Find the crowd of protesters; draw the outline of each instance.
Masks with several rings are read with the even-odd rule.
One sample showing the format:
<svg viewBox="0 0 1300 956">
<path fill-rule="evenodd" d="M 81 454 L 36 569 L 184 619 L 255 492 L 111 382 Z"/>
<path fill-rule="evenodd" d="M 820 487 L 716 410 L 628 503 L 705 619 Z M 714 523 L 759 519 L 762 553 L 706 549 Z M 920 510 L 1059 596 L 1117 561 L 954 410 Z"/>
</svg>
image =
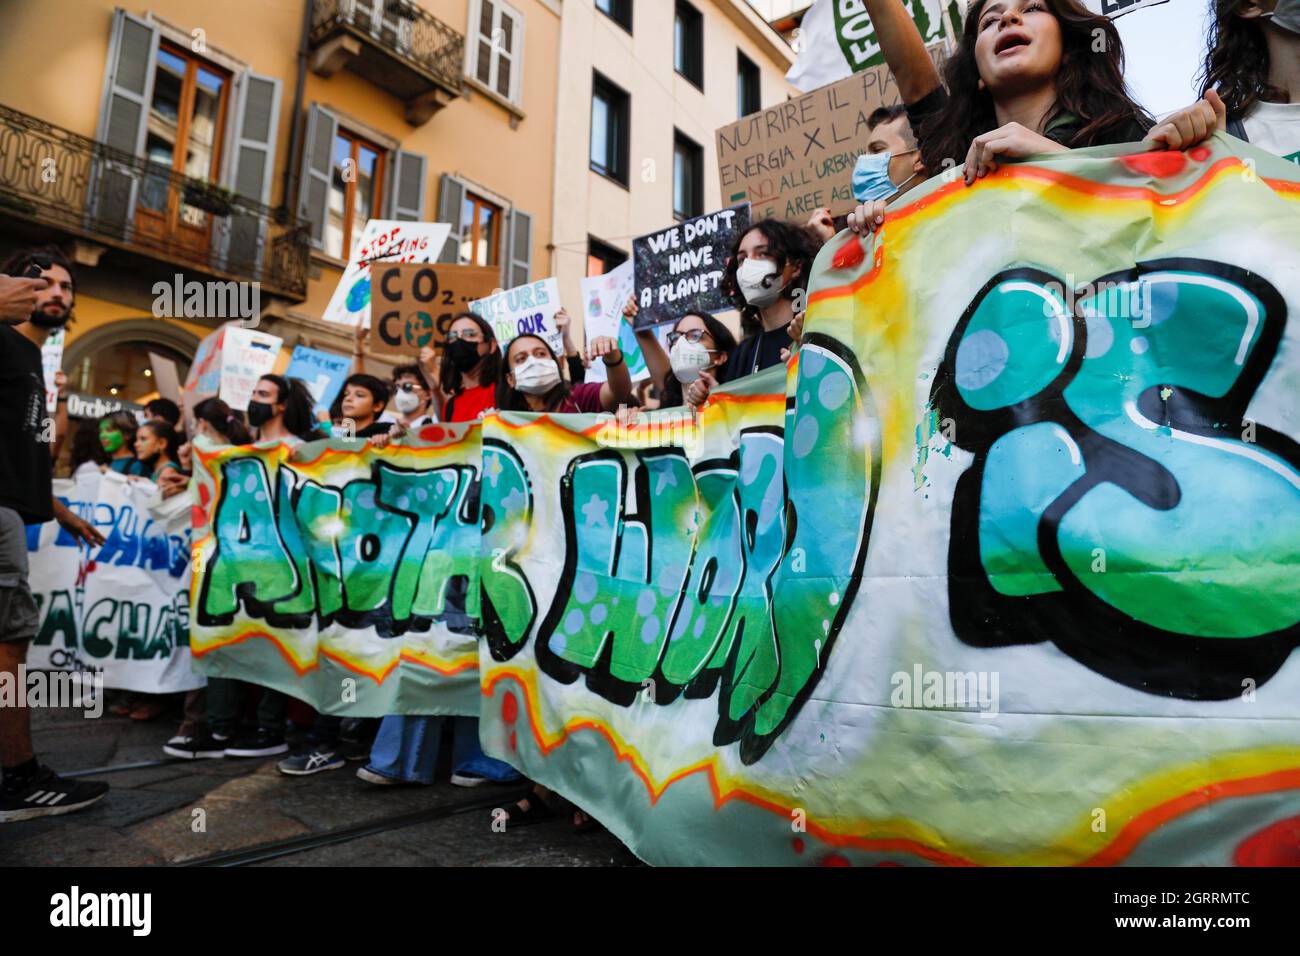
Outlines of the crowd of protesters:
<svg viewBox="0 0 1300 956">
<path fill-rule="evenodd" d="M 106 471 L 155 484 L 162 499 L 189 492 L 192 437 L 219 443 L 300 442 L 329 437 L 385 444 L 407 440 L 435 422 L 471 422 L 494 410 L 559 413 L 623 412 L 629 408 L 702 406 L 716 387 L 786 362 L 801 338 L 799 304 L 819 247 L 838 232 L 829 210 L 820 210 L 806 223 L 761 219 L 739 236 L 726 265 L 723 286 L 740 316 L 740 336 L 714 315 L 688 311 L 672 323 L 665 350 L 652 330 L 635 332 L 650 378 L 637 386 L 615 338 L 594 338 L 583 351 L 574 345 L 567 311 L 556 314 L 564 355 L 534 334 L 499 343 L 487 321 L 469 311 L 455 316 L 440 350 L 425 348 L 383 378 L 367 371 L 364 329 L 355 336 L 353 369 L 329 409 L 320 409 L 303 381 L 272 374 L 259 379 L 244 413 L 213 397 L 184 410 L 163 398 L 149 404 L 141 417 L 120 410 L 77 432 L 70 448 L 74 479 Z M 1078 0 L 976 0 L 941 77 L 909 13 L 899 0 L 863 0 L 904 103 L 872 114 L 852 181 L 857 206 L 842 224 L 857 234 L 872 232 L 884 222 L 885 208 L 910 188 L 947 169 L 971 186 L 1011 159 L 1094 146 L 1145 141 L 1148 149 L 1188 149 L 1221 130 L 1300 163 L 1300 0 L 1215 0 L 1200 100 L 1157 123 L 1132 97 L 1125 82 L 1123 44 L 1111 20 L 1088 11 Z M 50 247 L 17 254 L 0 268 L 0 420 L 7 451 L 0 463 L 0 669 L 15 671 L 36 631 L 37 608 L 27 582 L 26 525 L 53 520 L 86 544 L 103 543 L 100 533 L 53 498 L 39 346 L 72 315 L 75 273 L 63 254 Z M 288 699 L 278 692 L 214 677 L 184 700 L 182 723 L 163 749 L 174 758 L 282 757 L 278 769 L 294 777 L 337 769 L 358 758 L 357 777 L 375 786 L 432 785 L 443 735 L 451 736 L 451 784 L 469 787 L 520 780 L 516 769 L 481 752 L 477 719 L 391 715 L 380 720 L 344 720 L 322 714 L 305 724 L 300 750 L 289 754 Z M 107 784 L 60 778 L 34 756 L 26 709 L 0 710 L 0 822 L 75 810 L 103 797 Z M 559 798 L 536 786 L 508 812 L 515 824 L 547 818 L 561 811 Z M 112 709 L 137 720 L 155 719 L 168 708 L 162 697 L 136 694 L 120 699 Z M 56 414 L 55 453 L 66 432 L 66 411 Z M 584 381 L 593 362 L 604 362 L 604 382 Z M 465 594 L 451 595 L 449 615 L 464 614 Z M 596 824 L 574 808 L 574 826 L 584 830 Z M 623 313 L 630 323 L 638 311 L 632 300 Z"/>
</svg>

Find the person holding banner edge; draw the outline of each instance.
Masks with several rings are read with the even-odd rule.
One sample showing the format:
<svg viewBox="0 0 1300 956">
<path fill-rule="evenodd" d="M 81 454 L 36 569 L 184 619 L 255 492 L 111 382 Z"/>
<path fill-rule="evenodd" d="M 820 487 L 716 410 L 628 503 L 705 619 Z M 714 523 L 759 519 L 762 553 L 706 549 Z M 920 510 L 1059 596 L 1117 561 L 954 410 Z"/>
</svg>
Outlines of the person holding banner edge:
<svg viewBox="0 0 1300 956">
<path fill-rule="evenodd" d="M 1300 163 L 1300 0 L 1215 0 L 1213 25 L 1203 74 L 1202 95 L 1208 104 L 1212 93 L 1224 104 L 1226 131 L 1295 163 Z"/>
<path fill-rule="evenodd" d="M 1109 17 L 1093 13 L 1077 0 L 977 0 L 969 9 L 958 45 L 945 68 L 943 84 L 916 27 L 900 0 L 864 0 L 888 66 L 897 80 L 926 167 L 932 174 L 961 166 L 967 187 L 996 170 L 999 158 L 1016 159 L 1074 148 L 1144 141 L 1154 122 L 1130 95 L 1124 77 L 1124 52 L 1119 34 Z M 854 232 L 874 231 L 883 221 L 884 201 L 858 206 L 848 220 Z"/>
</svg>

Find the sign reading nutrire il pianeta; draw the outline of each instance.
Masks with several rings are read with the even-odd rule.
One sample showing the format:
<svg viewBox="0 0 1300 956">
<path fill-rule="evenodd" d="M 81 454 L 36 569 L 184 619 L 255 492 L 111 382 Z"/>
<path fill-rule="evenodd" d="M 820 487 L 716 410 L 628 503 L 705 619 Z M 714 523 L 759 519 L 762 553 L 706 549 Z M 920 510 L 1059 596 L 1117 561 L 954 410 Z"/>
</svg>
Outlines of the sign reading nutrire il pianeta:
<svg viewBox="0 0 1300 956">
<path fill-rule="evenodd" d="M 855 205 L 851 187 L 854 165 L 871 140 L 867 122 L 876 109 L 901 103 L 898 86 L 891 72 L 881 64 L 718 129 L 716 133 L 722 203 L 750 202 L 754 220 L 772 217 L 805 222 L 817 208 L 827 207 L 836 216 L 851 212 Z M 929 47 L 931 57 L 940 69 L 946 56 L 942 43 Z"/>
<path fill-rule="evenodd" d="M 687 220 L 666 229 L 635 239 L 633 243 L 634 286 L 638 309 L 634 327 L 638 330 L 673 321 L 691 310 L 712 314 L 733 308 L 721 286 L 726 263 L 737 238 L 747 229 L 751 220 L 749 204 L 740 205 Z"/>
</svg>

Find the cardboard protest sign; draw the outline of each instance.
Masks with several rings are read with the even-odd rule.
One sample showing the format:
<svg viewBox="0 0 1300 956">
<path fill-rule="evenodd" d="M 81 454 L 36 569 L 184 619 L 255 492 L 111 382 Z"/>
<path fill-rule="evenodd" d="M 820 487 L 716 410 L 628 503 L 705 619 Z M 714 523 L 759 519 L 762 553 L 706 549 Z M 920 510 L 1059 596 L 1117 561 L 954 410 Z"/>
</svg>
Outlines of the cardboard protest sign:
<svg viewBox="0 0 1300 956">
<path fill-rule="evenodd" d="M 284 375 L 288 378 L 298 378 L 305 382 L 315 399 L 318 408 L 328 408 L 341 389 L 352 368 L 352 359 L 341 355 L 298 345 L 294 349 Z"/>
<path fill-rule="evenodd" d="M 728 204 L 749 201 L 754 219 L 773 217 L 805 222 L 817 208 L 826 207 L 836 216 L 849 213 L 855 205 L 851 188 L 853 168 L 869 142 L 868 119 L 877 108 L 902 103 L 898 87 L 892 73 L 882 65 L 856 73 L 843 80 L 749 116 L 716 131 L 721 201 Z M 945 58 L 942 45 L 933 45 L 929 53 L 939 67 Z"/>
<path fill-rule="evenodd" d="M 276 336 L 232 324 L 224 327 L 220 353 L 220 382 L 218 396 L 232 408 L 241 411 L 247 409 L 256 381 L 273 370 L 283 340 Z"/>
<path fill-rule="evenodd" d="M 381 260 L 392 262 L 434 262 L 440 254 L 450 230 L 449 224 L 370 219 L 367 224 L 323 315 L 323 320 L 354 326 L 368 323 L 371 297 L 371 263 Z"/>
<path fill-rule="evenodd" d="M 532 282 L 470 302 L 469 310 L 481 316 L 492 326 L 499 344 L 504 352 L 512 338 L 522 334 L 533 334 L 542 337 L 560 357 L 563 353 L 562 334 L 555 324 L 554 315 L 562 308 L 557 280 L 553 277 Z"/>
<path fill-rule="evenodd" d="M 159 393 L 160 397 L 179 402 L 181 396 L 178 370 L 175 362 L 170 358 L 150 351 L 148 354 L 154 383 Z"/>
<path fill-rule="evenodd" d="M 48 413 L 53 413 L 57 406 L 57 389 L 54 379 L 56 374 L 61 368 L 64 349 L 65 329 L 58 329 L 50 334 L 41 349 L 43 370 L 46 394 L 46 404 Z"/>
<path fill-rule="evenodd" d="M 742 204 L 678 223 L 669 228 L 635 239 L 633 245 L 635 288 L 639 309 L 635 322 L 636 329 L 646 328 L 674 320 L 687 311 L 714 313 L 734 308 L 720 287 L 726 263 L 737 238 L 747 229 L 750 222 L 749 204 Z"/>
<path fill-rule="evenodd" d="M 441 264 L 398 264 L 376 263 L 371 267 L 374 278 L 374 304 L 368 348 L 371 355 L 412 359 L 423 346 L 441 347 L 456 314 L 468 310 L 471 303 L 490 296 L 500 288 L 501 273 L 498 268 Z"/>
</svg>

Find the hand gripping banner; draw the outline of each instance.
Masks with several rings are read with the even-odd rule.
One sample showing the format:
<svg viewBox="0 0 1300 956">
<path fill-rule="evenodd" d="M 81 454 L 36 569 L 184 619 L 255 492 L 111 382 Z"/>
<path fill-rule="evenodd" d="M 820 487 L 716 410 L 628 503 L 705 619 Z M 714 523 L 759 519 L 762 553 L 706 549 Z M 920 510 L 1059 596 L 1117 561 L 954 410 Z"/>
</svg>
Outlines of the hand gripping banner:
<svg viewBox="0 0 1300 956">
<path fill-rule="evenodd" d="M 590 811 L 650 863 L 1019 865 L 1295 863 L 1300 801 L 1300 361 L 1288 308 L 1300 300 L 1300 184 L 1294 167 L 1222 135 L 1193 152 L 1133 155 L 1134 146 L 1072 152 L 1004 166 L 971 189 L 941 176 L 905 196 L 873 239 L 837 235 L 816 260 L 803 343 L 791 364 L 719 390 L 696 421 L 664 412 L 627 429 L 607 417 L 504 414 L 414 447 L 359 451 L 342 443 L 273 450 L 209 449 L 192 618 L 198 666 L 275 685 L 336 713 L 479 712 L 485 748 Z"/>
</svg>

